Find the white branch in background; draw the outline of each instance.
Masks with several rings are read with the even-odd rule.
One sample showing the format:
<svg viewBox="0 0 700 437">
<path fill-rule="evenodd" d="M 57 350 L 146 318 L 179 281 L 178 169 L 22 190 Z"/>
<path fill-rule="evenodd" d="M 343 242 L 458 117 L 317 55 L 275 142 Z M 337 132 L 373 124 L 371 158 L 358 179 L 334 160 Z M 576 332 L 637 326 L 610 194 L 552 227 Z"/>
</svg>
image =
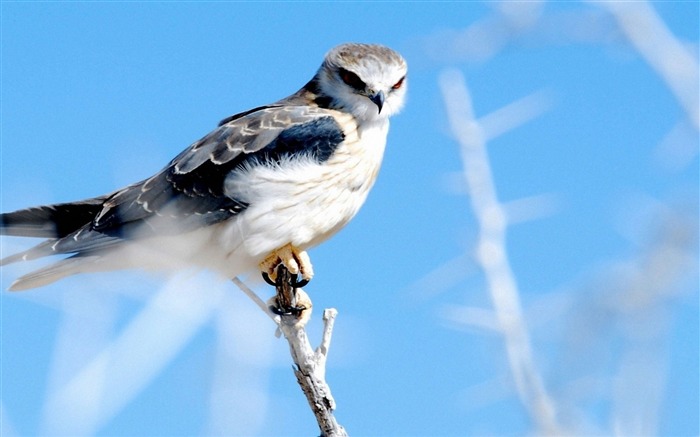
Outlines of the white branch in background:
<svg viewBox="0 0 700 437">
<path fill-rule="evenodd" d="M 555 409 L 533 360 L 529 335 L 523 316 L 516 283 L 507 258 L 505 242 L 507 223 L 506 212 L 498 200 L 487 154 L 485 136 L 482 128 L 475 118 L 469 93 L 462 74 L 458 71 L 454 70 L 441 74 L 440 85 L 446 106 L 450 127 L 459 143 L 472 208 L 479 225 L 479 240 L 477 244 L 476 258 L 485 275 L 497 319 L 497 324 L 504 338 L 508 360 L 520 400 L 528 412 L 541 433 L 554 435 L 561 433 L 556 417 Z"/>
<path fill-rule="evenodd" d="M 220 281 L 218 287 L 213 284 L 206 292 L 193 292 L 197 287 L 192 280 L 183 280 L 186 275 L 178 275 L 169 281 L 111 342 L 106 344 L 98 354 L 47 396 L 45 434 L 86 435 L 93 434 L 117 414 L 144 389 L 210 318 L 215 311 L 223 292 Z"/>
<path fill-rule="evenodd" d="M 516 101 L 502 107 L 478 119 L 478 123 L 483 134 L 485 142 L 495 138 L 520 126 L 541 115 L 552 107 L 555 99 L 553 91 L 543 89 L 522 98 Z"/>
<path fill-rule="evenodd" d="M 273 400 L 271 391 L 270 368 L 280 344 L 270 334 L 270 329 L 251 329 L 251 327 L 267 327 L 267 317 L 247 302 L 247 297 L 240 293 L 232 292 L 224 294 L 219 302 L 211 324 L 215 331 L 216 343 L 212 364 L 208 402 L 208 418 L 205 426 L 201 428 L 201 435 L 210 436 L 249 436 L 258 435 L 269 425 Z"/>
<path fill-rule="evenodd" d="M 649 3 L 644 1 L 626 2 L 606 1 L 602 2 L 593 2 L 613 15 L 623 33 L 639 53 L 662 78 L 673 93 L 695 128 L 700 130 L 700 96 L 698 90 L 700 79 L 698 60 L 691 52 L 684 47 L 681 43 L 671 32 Z"/>
</svg>

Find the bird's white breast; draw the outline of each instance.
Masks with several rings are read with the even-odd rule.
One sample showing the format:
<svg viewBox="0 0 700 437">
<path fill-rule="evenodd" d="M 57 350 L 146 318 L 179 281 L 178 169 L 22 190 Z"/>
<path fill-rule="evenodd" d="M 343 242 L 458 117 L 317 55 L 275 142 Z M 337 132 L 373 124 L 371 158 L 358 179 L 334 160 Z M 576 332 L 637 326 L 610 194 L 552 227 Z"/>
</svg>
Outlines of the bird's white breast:
<svg viewBox="0 0 700 437">
<path fill-rule="evenodd" d="M 226 182 L 226 190 L 250 205 L 247 209 L 224 225 L 218 243 L 225 246 L 232 258 L 242 255 L 257 259 L 288 243 L 302 249 L 317 245 L 345 226 L 358 211 L 375 181 L 382 161 L 389 124 L 386 118 L 359 126 L 352 116 L 333 111 L 334 116 L 344 130 L 345 138 L 327 162 L 318 163 L 312 158 L 293 157 L 276 165 L 257 165 L 231 175 Z"/>
</svg>

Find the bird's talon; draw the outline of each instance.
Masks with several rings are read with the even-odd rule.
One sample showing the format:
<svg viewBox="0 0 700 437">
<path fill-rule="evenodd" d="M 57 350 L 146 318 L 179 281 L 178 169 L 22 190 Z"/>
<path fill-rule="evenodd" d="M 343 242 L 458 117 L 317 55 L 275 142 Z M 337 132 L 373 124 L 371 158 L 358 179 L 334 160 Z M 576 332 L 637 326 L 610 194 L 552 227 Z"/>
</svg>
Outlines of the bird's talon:
<svg viewBox="0 0 700 437">
<path fill-rule="evenodd" d="M 280 316 L 290 316 L 299 317 L 300 314 L 307 309 L 304 305 L 286 308 L 281 308 L 275 305 L 271 305 L 267 308 L 273 313 Z"/>
<path fill-rule="evenodd" d="M 310 281 L 309 279 L 305 279 L 303 278 L 299 281 L 296 276 L 292 276 L 291 282 L 293 282 L 289 285 L 291 285 L 295 288 L 302 288 L 307 285 Z"/>
<path fill-rule="evenodd" d="M 297 275 L 292 275 L 289 280 L 289 285 L 296 289 L 297 288 L 301 288 L 306 286 L 311 280 L 303 278 L 299 280 Z M 278 284 L 277 281 L 272 279 L 268 273 L 263 271 L 261 274 L 265 282 L 271 286 L 276 287 L 282 284 Z"/>
<path fill-rule="evenodd" d="M 266 283 L 272 286 L 277 286 L 276 282 L 271 279 L 268 273 L 263 271 L 264 272 L 261 272 L 263 278 Z"/>
<path fill-rule="evenodd" d="M 277 269 L 279 265 L 284 265 L 292 278 L 289 284 L 296 288 L 300 288 L 308 284 L 313 275 L 313 270 L 310 259 L 307 253 L 297 248 L 290 244 L 287 244 L 274 251 L 261 262 L 259 266 L 265 280 L 269 284 L 273 286 L 277 286 Z M 302 278 L 297 280 L 297 275 Z"/>
</svg>

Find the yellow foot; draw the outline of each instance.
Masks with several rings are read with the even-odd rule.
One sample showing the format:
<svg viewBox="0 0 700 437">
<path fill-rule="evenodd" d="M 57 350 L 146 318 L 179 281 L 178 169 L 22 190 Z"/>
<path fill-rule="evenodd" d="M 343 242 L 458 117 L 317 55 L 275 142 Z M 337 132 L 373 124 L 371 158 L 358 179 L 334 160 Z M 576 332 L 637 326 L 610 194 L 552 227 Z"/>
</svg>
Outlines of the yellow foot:
<svg viewBox="0 0 700 437">
<path fill-rule="evenodd" d="M 298 249 L 290 244 L 288 244 L 275 250 L 262 261 L 259 265 L 260 270 L 265 273 L 274 281 L 276 280 L 277 268 L 280 264 L 284 264 L 288 271 L 293 275 L 301 274 L 302 279 L 310 281 L 314 274 L 310 259 L 307 253 Z"/>
</svg>

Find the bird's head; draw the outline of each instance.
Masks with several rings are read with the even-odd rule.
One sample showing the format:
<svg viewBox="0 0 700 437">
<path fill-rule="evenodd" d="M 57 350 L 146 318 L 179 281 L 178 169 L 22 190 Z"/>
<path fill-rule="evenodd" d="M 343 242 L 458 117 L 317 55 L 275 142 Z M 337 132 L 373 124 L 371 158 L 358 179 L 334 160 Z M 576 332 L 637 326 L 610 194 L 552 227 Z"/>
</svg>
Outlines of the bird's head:
<svg viewBox="0 0 700 437">
<path fill-rule="evenodd" d="M 317 75 L 318 85 L 323 95 L 331 99 L 331 107 L 349 112 L 359 119 L 370 120 L 386 118 L 398 112 L 404 104 L 407 84 L 407 66 L 405 60 L 396 52 L 384 46 L 370 44 L 348 43 L 333 48 L 327 55 Z"/>
</svg>

